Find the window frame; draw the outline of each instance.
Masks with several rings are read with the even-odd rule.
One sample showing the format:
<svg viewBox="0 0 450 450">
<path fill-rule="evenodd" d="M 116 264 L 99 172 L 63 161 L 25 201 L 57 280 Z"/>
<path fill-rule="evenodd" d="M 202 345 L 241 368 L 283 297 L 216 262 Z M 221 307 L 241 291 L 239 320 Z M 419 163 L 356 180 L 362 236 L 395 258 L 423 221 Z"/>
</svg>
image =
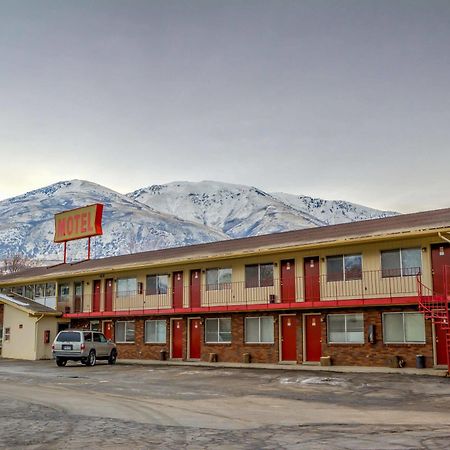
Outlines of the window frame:
<svg viewBox="0 0 450 450">
<path fill-rule="evenodd" d="M 206 280 L 205 287 L 207 291 L 211 291 L 224 290 L 231 289 L 232 283 L 232 267 L 223 267 L 221 268 L 212 268 L 206 269 L 206 274 L 205 272 Z M 217 272 L 217 283 L 208 283 L 208 273 L 211 273 L 215 271 Z M 220 273 L 225 271 L 229 272 L 230 277 L 230 281 L 220 281 L 221 276 L 225 275 Z"/>
<path fill-rule="evenodd" d="M 167 320 L 163 319 L 149 319 L 144 321 L 144 343 L 149 344 L 166 344 L 167 342 Z M 147 327 L 147 323 L 151 323 L 149 322 L 155 322 L 155 335 L 156 339 L 152 340 L 148 339 Z M 158 324 L 160 323 L 164 323 L 164 341 L 159 341 L 157 340 L 158 334 Z"/>
<path fill-rule="evenodd" d="M 125 321 L 119 320 L 121 321 L 116 321 L 115 326 L 115 342 L 118 343 L 128 344 L 131 343 L 135 343 L 135 321 Z M 117 331 L 117 324 L 119 323 L 124 323 L 124 340 L 118 340 Z M 126 340 L 127 338 L 127 328 L 129 327 L 126 325 L 130 323 L 134 324 L 133 325 L 133 340 Z"/>
<path fill-rule="evenodd" d="M 231 317 L 219 317 L 217 318 L 206 318 L 205 321 L 205 326 L 204 330 L 205 336 L 204 335 L 205 343 L 208 344 L 231 344 L 232 342 L 232 321 Z M 220 323 L 225 320 L 229 320 L 230 322 L 230 340 L 228 341 L 224 341 L 219 339 L 220 333 L 229 333 L 225 331 L 221 331 L 220 324 Z M 207 335 L 208 337 L 207 327 L 208 329 L 208 323 L 212 323 L 213 321 L 217 321 L 217 339 L 213 341 L 212 340 L 208 340 Z"/>
<path fill-rule="evenodd" d="M 382 315 L 383 344 L 388 344 L 421 345 L 426 345 L 426 334 L 425 319 L 422 313 L 418 312 L 408 311 L 399 311 L 397 312 L 383 312 Z M 402 321 L 403 341 L 386 341 L 385 315 L 399 315 L 400 313 L 402 316 Z M 418 315 L 422 316 L 423 330 L 423 337 L 424 337 L 423 341 L 410 341 L 406 340 L 406 328 L 405 323 L 406 325 L 405 318 L 409 315 Z"/>
<path fill-rule="evenodd" d="M 146 285 L 145 294 L 148 295 L 167 295 L 169 292 L 169 275 L 167 274 L 148 274 L 150 275 L 146 275 Z M 149 278 L 155 278 L 155 292 L 151 292 L 150 288 L 149 287 Z M 160 286 L 160 279 L 163 279 L 161 278 L 165 278 L 166 283 L 165 284 L 165 290 L 160 288 L 164 287 L 162 283 Z"/>
<path fill-rule="evenodd" d="M 364 313 L 333 313 L 327 315 L 327 343 L 330 344 L 356 345 L 360 345 L 365 344 L 365 320 Z M 348 316 L 360 316 L 362 319 L 362 341 L 349 341 L 347 336 L 349 332 L 347 326 Z M 339 341 L 331 340 L 331 336 L 330 317 L 334 317 L 339 316 L 344 317 L 344 331 L 345 341 Z"/>
<path fill-rule="evenodd" d="M 274 262 L 270 263 L 266 263 L 250 264 L 245 265 L 245 285 L 246 289 L 257 288 L 270 287 L 274 287 Z M 272 274 L 270 284 L 262 283 L 261 272 L 261 266 L 271 266 Z M 247 276 L 247 269 L 253 268 L 257 267 L 257 272 L 256 283 L 251 283 Z"/>
<path fill-rule="evenodd" d="M 423 261 L 422 260 L 422 252 L 421 247 L 407 247 L 403 248 L 399 248 L 380 250 L 380 256 L 381 278 L 400 278 L 407 277 L 416 276 L 422 272 Z M 417 250 L 419 254 L 420 258 L 420 266 L 418 267 L 409 268 L 409 270 L 413 269 L 417 269 L 417 272 L 413 273 L 411 270 L 411 273 L 404 273 L 404 269 L 407 270 L 408 268 L 403 268 L 403 261 L 402 252 L 407 250 Z M 399 268 L 385 269 L 383 267 L 383 254 L 388 253 L 392 253 L 394 252 L 398 252 L 399 258 Z"/>
<path fill-rule="evenodd" d="M 138 293 L 138 281 L 137 277 L 121 277 L 116 279 L 116 298 L 123 297 L 127 297 L 133 295 L 137 295 Z M 127 284 L 128 284 L 128 280 L 134 280 L 135 282 L 135 289 L 133 290 L 122 291 L 119 289 L 119 285 L 121 280 L 127 280 Z"/>
<path fill-rule="evenodd" d="M 363 257 L 362 253 L 353 253 L 351 254 L 347 254 L 331 255 L 326 257 L 326 278 L 327 282 L 339 282 L 354 281 L 358 281 L 362 280 L 363 266 Z M 360 268 L 358 277 L 352 276 L 350 278 L 346 268 L 346 259 L 353 257 L 359 257 L 360 261 Z M 329 271 L 329 261 L 332 259 L 340 259 L 341 263 L 340 272 L 333 272 Z M 332 273 L 334 277 L 331 276 Z"/>
<path fill-rule="evenodd" d="M 274 332 L 275 321 L 273 316 L 248 316 L 250 317 L 245 317 L 245 331 L 244 336 L 245 340 L 245 344 L 272 344 L 272 346 L 275 342 L 275 330 Z M 270 341 L 262 341 L 261 338 L 262 333 L 261 332 L 262 328 L 261 325 L 262 319 L 266 319 L 269 318 L 272 320 L 272 340 Z M 255 320 L 258 319 L 258 335 L 259 341 L 249 341 L 247 335 L 247 331 L 248 327 L 247 322 L 249 320 Z"/>
</svg>

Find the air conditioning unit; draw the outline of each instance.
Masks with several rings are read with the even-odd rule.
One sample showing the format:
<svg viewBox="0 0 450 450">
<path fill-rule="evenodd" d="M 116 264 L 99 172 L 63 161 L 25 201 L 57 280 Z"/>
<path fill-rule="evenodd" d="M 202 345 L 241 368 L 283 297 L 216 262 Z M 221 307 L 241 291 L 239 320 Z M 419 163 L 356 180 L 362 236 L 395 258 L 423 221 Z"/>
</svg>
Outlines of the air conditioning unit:
<svg viewBox="0 0 450 450">
<path fill-rule="evenodd" d="M 269 294 L 269 303 L 275 303 L 276 301 L 276 295 L 274 294 Z"/>
</svg>

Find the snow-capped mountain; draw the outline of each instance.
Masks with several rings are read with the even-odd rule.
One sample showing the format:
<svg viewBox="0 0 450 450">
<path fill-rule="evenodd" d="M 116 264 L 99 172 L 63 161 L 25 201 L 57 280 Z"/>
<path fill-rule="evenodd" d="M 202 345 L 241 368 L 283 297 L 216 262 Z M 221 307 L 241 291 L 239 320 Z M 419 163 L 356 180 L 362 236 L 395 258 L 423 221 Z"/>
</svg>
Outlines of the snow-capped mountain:
<svg viewBox="0 0 450 450">
<path fill-rule="evenodd" d="M 53 243 L 54 231 L 54 214 L 66 210 L 95 203 L 104 203 L 103 222 L 103 236 L 92 239 L 92 256 L 96 257 L 116 255 L 155 249 L 228 239 L 226 235 L 197 223 L 193 223 L 153 209 L 130 198 L 97 184 L 86 181 L 74 180 L 61 182 L 0 202 L 0 256 L 8 257 L 17 253 L 28 257 L 49 260 L 62 260 L 62 245 Z M 86 257 L 86 239 L 69 243 L 68 256 L 78 259 Z"/>
<path fill-rule="evenodd" d="M 132 192 L 128 196 L 157 210 L 170 214 L 175 214 L 187 220 L 203 224 L 222 232 L 234 238 L 250 236 L 366 219 L 389 216 L 397 213 L 377 210 L 343 201 L 331 201 L 280 193 L 270 194 L 254 187 L 209 181 L 200 182 L 175 182 L 162 185 L 155 185 Z"/>
<path fill-rule="evenodd" d="M 155 185 L 124 195 L 94 183 L 80 180 L 73 180 L 56 183 L 0 202 L 0 259 L 17 254 L 30 258 L 51 261 L 61 260 L 63 253 L 62 245 L 53 243 L 55 213 L 95 203 L 103 203 L 103 235 L 92 239 L 92 257 L 110 256 L 141 251 L 251 236 L 379 217 L 384 217 L 395 213 L 377 210 L 342 201 L 331 201 L 280 193 L 270 194 L 254 187 L 210 181 L 196 182 L 175 182 L 163 185 Z M 86 239 L 69 243 L 68 258 L 81 259 L 86 256 Z"/>
<path fill-rule="evenodd" d="M 311 215 L 320 220 L 326 224 L 330 225 L 363 220 L 386 217 L 398 214 L 392 211 L 383 211 L 371 208 L 361 205 L 340 200 L 327 200 L 306 196 L 281 193 L 271 193 L 272 196 L 300 212 Z"/>
</svg>

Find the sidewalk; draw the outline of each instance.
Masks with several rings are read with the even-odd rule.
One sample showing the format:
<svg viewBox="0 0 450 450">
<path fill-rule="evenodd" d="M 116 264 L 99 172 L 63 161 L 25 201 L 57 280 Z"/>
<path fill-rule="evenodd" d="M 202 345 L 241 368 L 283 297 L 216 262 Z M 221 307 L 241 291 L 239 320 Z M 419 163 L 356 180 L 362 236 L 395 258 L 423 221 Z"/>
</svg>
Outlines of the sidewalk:
<svg viewBox="0 0 450 450">
<path fill-rule="evenodd" d="M 317 371 L 341 373 L 372 373 L 389 374 L 412 375 L 421 375 L 441 377 L 447 376 L 447 369 L 439 369 L 427 368 L 423 369 L 409 368 L 373 367 L 363 366 L 331 366 L 287 364 L 240 363 L 233 363 L 221 362 L 213 363 L 198 361 L 170 361 L 148 360 L 124 359 L 118 359 L 116 363 L 121 364 L 146 365 L 171 366 L 187 366 L 196 367 L 219 368 L 257 369 L 296 371 L 317 372 Z"/>
</svg>

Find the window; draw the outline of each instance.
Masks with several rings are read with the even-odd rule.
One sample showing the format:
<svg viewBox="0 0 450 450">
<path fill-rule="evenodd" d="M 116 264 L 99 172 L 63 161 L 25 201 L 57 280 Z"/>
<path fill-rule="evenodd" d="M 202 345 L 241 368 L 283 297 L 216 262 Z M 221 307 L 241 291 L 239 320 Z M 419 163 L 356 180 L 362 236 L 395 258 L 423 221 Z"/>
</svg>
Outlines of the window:
<svg viewBox="0 0 450 450">
<path fill-rule="evenodd" d="M 328 317 L 328 343 L 364 343 L 364 321 L 363 314 L 330 314 Z"/>
<path fill-rule="evenodd" d="M 338 281 L 360 280 L 362 277 L 362 254 L 356 254 L 354 255 L 340 255 L 327 257 L 327 282 Z"/>
<path fill-rule="evenodd" d="M 206 272 L 206 289 L 210 290 L 231 289 L 232 272 L 232 268 L 219 268 L 217 269 L 208 269 Z"/>
<path fill-rule="evenodd" d="M 121 278 L 117 279 L 117 297 L 124 296 L 132 295 L 136 294 L 137 290 L 137 279 L 135 278 Z"/>
<path fill-rule="evenodd" d="M 381 252 L 381 257 L 382 277 L 414 276 L 421 272 L 421 248 L 410 248 L 408 249 L 399 249 L 384 251 Z"/>
<path fill-rule="evenodd" d="M 60 283 L 58 287 L 58 298 L 59 300 L 64 302 L 69 300 L 69 284 L 67 283 Z"/>
<path fill-rule="evenodd" d="M 148 295 L 167 294 L 168 290 L 168 275 L 148 275 L 146 278 L 146 294 Z"/>
<path fill-rule="evenodd" d="M 4 327 L 3 337 L 3 341 L 10 341 L 10 327 L 6 327 L 5 329 Z"/>
<path fill-rule="evenodd" d="M 34 298 L 36 298 L 36 299 L 45 297 L 45 289 L 46 285 L 44 284 L 39 284 L 35 285 L 35 291 Z"/>
<path fill-rule="evenodd" d="M 400 312 L 396 313 L 383 313 L 383 337 L 384 343 L 425 343 L 425 327 L 424 318 L 421 313 L 405 313 Z"/>
<path fill-rule="evenodd" d="M 135 325 L 134 321 L 117 321 L 115 327 L 115 338 L 116 342 L 121 343 L 133 343 L 135 338 Z"/>
<path fill-rule="evenodd" d="M 245 268 L 245 278 L 246 288 L 263 287 L 273 286 L 273 264 L 272 263 L 268 264 L 247 265 Z"/>
<path fill-rule="evenodd" d="M 145 343 L 166 343 L 166 320 L 147 320 L 145 323 Z"/>
<path fill-rule="evenodd" d="M 32 285 L 26 285 L 25 288 L 25 293 L 24 295 L 26 298 L 33 299 L 34 293 L 34 286 Z"/>
<path fill-rule="evenodd" d="M 56 287 L 55 283 L 47 283 L 46 286 L 45 296 L 48 297 L 55 297 Z"/>
<path fill-rule="evenodd" d="M 93 336 L 93 341 L 96 342 L 102 343 L 106 343 L 107 341 L 106 337 L 101 333 L 95 333 L 94 331 Z"/>
<path fill-rule="evenodd" d="M 210 319 L 206 319 L 205 324 L 205 343 L 231 343 L 232 339 L 231 328 L 231 318 L 212 318 Z"/>
<path fill-rule="evenodd" d="M 246 343 L 274 343 L 274 320 L 272 316 L 268 316 L 266 317 L 247 317 L 245 320 L 245 339 Z"/>
</svg>

